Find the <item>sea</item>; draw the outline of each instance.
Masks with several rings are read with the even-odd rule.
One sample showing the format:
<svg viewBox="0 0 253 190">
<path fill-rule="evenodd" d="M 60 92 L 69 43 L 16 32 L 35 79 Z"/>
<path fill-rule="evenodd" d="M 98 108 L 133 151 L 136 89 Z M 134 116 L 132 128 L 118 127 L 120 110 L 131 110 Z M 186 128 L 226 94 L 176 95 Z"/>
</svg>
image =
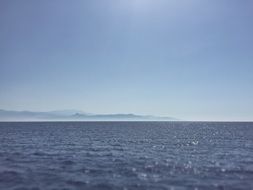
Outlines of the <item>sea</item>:
<svg viewBox="0 0 253 190">
<path fill-rule="evenodd" d="M 157 190 L 200 190 L 205 189 L 232 190 L 243 189 L 248 190 L 253 189 L 253 123 L 247 122 L 176 122 L 0 122 L 0 190 L 7 190 L 108 190 Z"/>
</svg>

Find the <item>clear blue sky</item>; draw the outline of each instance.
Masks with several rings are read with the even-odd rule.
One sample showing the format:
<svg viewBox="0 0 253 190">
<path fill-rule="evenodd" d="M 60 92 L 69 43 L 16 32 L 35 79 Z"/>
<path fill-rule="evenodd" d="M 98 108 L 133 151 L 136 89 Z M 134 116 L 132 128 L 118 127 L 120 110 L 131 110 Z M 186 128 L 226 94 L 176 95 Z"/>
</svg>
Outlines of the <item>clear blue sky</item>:
<svg viewBox="0 0 253 190">
<path fill-rule="evenodd" d="M 190 120 L 253 120 L 253 0 L 247 0 L 104 0 L 42 0 L 38 1 L 30 0 L 0 0 L 0 109 L 44 111 L 59 109 L 80 109 L 84 111 L 98 113 L 130 113 L 169 116 Z"/>
</svg>

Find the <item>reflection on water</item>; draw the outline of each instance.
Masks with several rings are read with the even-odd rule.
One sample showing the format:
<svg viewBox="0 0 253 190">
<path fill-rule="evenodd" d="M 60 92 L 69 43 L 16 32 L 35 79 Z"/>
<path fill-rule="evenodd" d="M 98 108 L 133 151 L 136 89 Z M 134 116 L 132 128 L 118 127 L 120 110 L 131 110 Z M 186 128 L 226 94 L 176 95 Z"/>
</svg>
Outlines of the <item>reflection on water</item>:
<svg viewBox="0 0 253 190">
<path fill-rule="evenodd" d="M 15 123 L 0 123 L 0 189 L 32 190 L 47 189 L 120 189 L 124 190 L 131 189 L 218 189 L 253 189 L 253 123 L 239 123 L 175 122 L 52 122 L 32 123 L 17 122 Z"/>
</svg>

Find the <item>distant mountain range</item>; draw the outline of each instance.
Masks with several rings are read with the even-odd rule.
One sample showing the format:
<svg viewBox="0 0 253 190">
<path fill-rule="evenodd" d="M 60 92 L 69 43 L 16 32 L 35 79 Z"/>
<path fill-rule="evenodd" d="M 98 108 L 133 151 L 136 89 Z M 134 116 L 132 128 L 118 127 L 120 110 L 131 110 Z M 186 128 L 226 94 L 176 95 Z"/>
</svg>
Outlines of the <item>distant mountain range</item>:
<svg viewBox="0 0 253 190">
<path fill-rule="evenodd" d="M 44 112 L 22 111 L 14 111 L 4 110 L 0 109 L 0 121 L 171 121 L 178 120 L 178 119 L 170 117 L 164 117 L 148 115 L 123 114 L 97 114 L 87 113 L 82 111 L 76 110 L 61 110 Z"/>
</svg>

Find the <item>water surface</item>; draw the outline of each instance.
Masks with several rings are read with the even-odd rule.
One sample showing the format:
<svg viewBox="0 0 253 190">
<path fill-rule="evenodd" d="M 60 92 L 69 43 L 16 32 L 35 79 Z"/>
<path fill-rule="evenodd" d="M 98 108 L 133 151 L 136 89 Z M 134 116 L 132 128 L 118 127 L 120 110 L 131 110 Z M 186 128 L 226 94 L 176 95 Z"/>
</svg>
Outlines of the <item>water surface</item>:
<svg viewBox="0 0 253 190">
<path fill-rule="evenodd" d="M 3 121 L 0 125 L 0 189 L 29 190 L 92 189 L 171 189 L 177 190 L 190 189 L 248 189 L 253 189 L 253 123 L 178 122 L 18 122 L 8 123 Z"/>
</svg>

